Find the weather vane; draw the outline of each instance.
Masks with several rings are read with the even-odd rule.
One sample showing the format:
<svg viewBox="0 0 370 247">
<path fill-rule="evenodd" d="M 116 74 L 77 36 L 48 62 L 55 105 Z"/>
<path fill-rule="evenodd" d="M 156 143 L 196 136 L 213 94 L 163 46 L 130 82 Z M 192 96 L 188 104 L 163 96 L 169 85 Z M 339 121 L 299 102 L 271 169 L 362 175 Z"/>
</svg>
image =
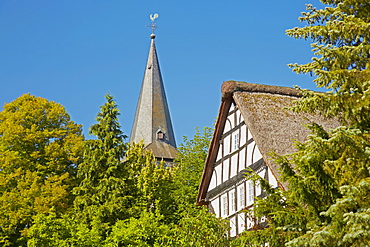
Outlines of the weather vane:
<svg viewBox="0 0 370 247">
<path fill-rule="evenodd" d="M 154 35 L 155 30 L 160 27 L 156 26 L 155 19 L 156 19 L 160 16 L 156 13 L 154 14 L 150 14 L 150 18 L 152 23 L 151 23 L 150 27 L 148 24 L 148 26 L 151 30 L 152 31 L 152 35 Z"/>
</svg>

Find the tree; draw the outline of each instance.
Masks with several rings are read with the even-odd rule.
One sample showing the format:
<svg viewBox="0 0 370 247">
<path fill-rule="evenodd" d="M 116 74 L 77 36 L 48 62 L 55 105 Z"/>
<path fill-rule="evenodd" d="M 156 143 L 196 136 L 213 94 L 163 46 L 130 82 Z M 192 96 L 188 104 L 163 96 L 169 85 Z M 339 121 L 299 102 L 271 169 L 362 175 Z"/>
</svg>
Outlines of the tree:
<svg viewBox="0 0 370 247">
<path fill-rule="evenodd" d="M 207 208 L 203 206 L 199 207 L 190 204 L 186 210 L 182 211 L 181 216 L 182 216 L 179 222 L 173 229 L 173 233 L 171 237 L 163 241 L 164 246 L 175 246 L 204 247 L 208 247 L 229 246 L 231 240 L 228 236 L 229 226 L 229 221 L 221 218 L 217 218 L 215 215 L 210 213 Z"/>
<path fill-rule="evenodd" d="M 198 191 L 198 187 L 201 181 L 201 178 L 205 162 L 208 152 L 209 145 L 213 132 L 211 128 L 204 127 L 202 132 L 196 127 L 196 132 L 193 138 L 189 140 L 187 137 L 183 136 L 183 143 L 179 146 L 178 150 L 179 152 L 175 160 L 176 164 L 174 168 L 174 172 L 175 188 L 174 192 L 176 200 L 179 204 L 188 207 L 188 205 L 192 205 L 195 203 Z"/>
<path fill-rule="evenodd" d="M 149 214 L 164 215 L 157 224 L 161 224 L 170 217 L 173 212 L 173 201 L 169 195 L 169 190 L 172 179 L 170 170 L 165 168 L 163 163 L 158 164 L 151 152 L 144 150 L 144 144 L 129 144 L 124 141 L 126 137 L 120 129 L 120 125 L 118 121 L 119 111 L 112 95 L 106 95 L 107 102 L 101 107 L 101 111 L 96 118 L 97 123 L 91 126 L 89 134 L 96 135 L 96 139 L 85 141 L 83 163 L 79 166 L 77 175 L 81 183 L 73 189 L 75 197 L 73 210 L 63 217 L 53 217 L 46 215 L 39 217 L 38 224 L 31 228 L 31 243 L 62 243 L 68 246 L 72 243 L 76 243 L 80 246 L 101 246 L 105 244 L 120 243 L 120 239 L 126 239 L 122 234 L 127 233 L 127 238 L 131 236 L 129 231 L 117 232 L 120 227 L 134 225 Z M 53 228 L 48 227 L 54 222 L 68 233 L 63 235 L 53 233 Z"/>
<path fill-rule="evenodd" d="M 117 221 L 113 228 L 112 233 L 109 237 L 106 242 L 106 247 L 115 246 L 141 246 L 145 247 L 156 246 L 166 246 L 165 243 L 167 241 L 172 237 L 171 224 L 163 224 L 164 216 L 157 213 L 149 212 L 143 210 L 139 218 L 130 217 L 129 219 Z"/>
<path fill-rule="evenodd" d="M 46 247 L 67 247 L 71 246 L 84 247 L 95 247 L 103 246 L 104 240 L 101 232 L 106 230 L 106 226 L 101 224 L 99 220 L 95 219 L 89 224 L 82 222 L 75 218 L 73 213 L 70 211 L 62 215 L 56 215 L 52 209 L 51 212 L 47 214 L 39 214 L 34 217 L 34 223 L 29 230 L 27 237 L 27 246 L 33 247 L 37 247 L 41 246 Z"/>
<path fill-rule="evenodd" d="M 176 168 L 168 167 L 162 162 L 158 163 L 152 153 L 144 149 L 144 144 L 126 143 L 118 121 L 119 112 L 112 96 L 106 95 L 107 102 L 101 107 L 101 111 L 96 118 L 97 122 L 90 129 L 90 134 L 96 135 L 96 139 L 85 141 L 83 163 L 79 166 L 77 174 L 80 182 L 73 190 L 76 196 L 73 209 L 63 215 L 58 215 L 53 212 L 38 215 L 34 217 L 35 222 L 28 232 L 28 246 L 164 246 L 202 246 L 207 243 L 211 245 L 227 243 L 227 223 L 211 214 L 206 213 L 205 209 L 198 209 L 195 205 L 197 186 L 201 178 L 201 174 L 211 133 L 210 129 L 205 129 L 203 135 L 199 131 L 191 141 L 184 137 L 185 142 L 180 148 L 179 164 Z M 180 197 L 183 192 L 185 198 Z M 191 245 L 186 242 L 191 240 Z"/>
<path fill-rule="evenodd" d="M 350 124 L 352 126 L 362 128 L 368 128 L 370 116 L 369 82 L 370 78 L 369 65 L 369 49 L 370 43 L 369 25 L 370 19 L 369 15 L 370 9 L 370 3 L 366 0 L 359 0 L 355 1 L 347 0 L 321 0 L 325 4 L 330 4 L 330 6 L 324 9 L 317 9 L 310 5 L 307 5 L 307 10 L 299 20 L 304 21 L 309 25 L 304 27 L 287 30 L 287 35 L 296 38 L 311 38 L 314 43 L 311 45 L 316 56 L 312 58 L 312 62 L 303 65 L 293 64 L 288 65 L 297 73 L 310 73 L 317 77 L 314 81 L 318 87 L 330 89 L 330 94 L 316 94 L 312 92 L 306 91 L 305 99 L 298 104 L 296 108 L 298 110 L 313 112 L 320 111 L 324 116 L 333 117 L 339 116 L 344 125 Z"/>
<path fill-rule="evenodd" d="M 101 108 L 101 112 L 96 116 L 97 123 L 91 126 L 89 133 L 91 135 L 95 135 L 96 139 L 86 141 L 84 147 L 84 161 L 79 167 L 77 176 L 81 179 L 80 185 L 73 189 L 76 196 L 74 203 L 76 213 L 82 222 L 89 223 L 96 217 L 103 222 L 112 224 L 118 219 L 127 216 L 127 211 L 121 205 L 126 205 L 132 200 L 131 195 L 127 194 L 126 184 L 124 180 L 127 175 L 128 169 L 124 162 L 122 162 L 127 149 L 127 145 L 124 141 L 125 136 L 120 129 L 120 125 L 118 121 L 119 111 L 111 95 L 106 95 L 107 102 Z"/>
<path fill-rule="evenodd" d="M 294 72 L 301 73 L 309 73 L 316 76 L 315 82 L 318 87 L 329 89 L 327 94 L 302 90 L 303 98 L 291 110 L 321 114 L 327 117 L 337 117 L 344 125 L 327 132 L 320 126 L 315 123 L 310 127 L 313 131 L 307 142 L 296 144 L 299 152 L 283 157 L 275 157 L 281 166 L 281 179 L 289 184 L 289 191 L 275 191 L 265 184 L 270 196 L 257 202 L 253 211 L 254 217 L 267 216 L 269 228 L 246 233 L 239 241 L 258 246 L 267 242 L 272 246 L 366 246 L 370 241 L 370 216 L 369 199 L 370 146 L 370 27 L 370 4 L 368 0 L 335 0 L 323 1 L 328 7 L 319 10 L 307 4 L 307 10 L 300 19 L 308 24 L 304 27 L 287 30 L 287 34 L 292 37 L 310 39 L 314 42 L 312 46 L 316 57 L 312 58 L 312 62 L 303 65 L 291 64 Z"/>
<path fill-rule="evenodd" d="M 178 220 L 174 221 L 173 231 L 172 236 L 162 243 L 163 246 L 227 246 L 230 242 L 227 233 L 229 229 L 229 224 L 227 220 L 218 218 L 209 212 L 206 208 L 195 206 L 196 199 L 198 191 L 198 187 L 201 181 L 205 162 L 208 154 L 208 150 L 211 138 L 213 133 L 213 129 L 205 127 L 201 132 L 197 127 L 196 132 L 192 139 L 188 139 L 187 137 L 183 136 L 183 142 L 178 149 L 179 152 L 175 160 L 176 164 L 174 168 L 174 189 L 172 193 L 175 199 L 177 206 L 177 212 Z"/>
<path fill-rule="evenodd" d="M 71 206 L 72 200 L 71 188 L 76 185 L 76 169 L 81 160 L 81 150 L 83 138 L 80 125 L 75 124 L 70 118 L 64 107 L 57 103 L 38 97 L 26 93 L 14 101 L 5 105 L 3 110 L 0 114 L 0 242 L 5 246 L 20 246 L 24 244 L 28 229 L 33 223 L 32 217 L 40 213 L 48 213 L 53 207 L 58 215 L 63 213 Z"/>
</svg>

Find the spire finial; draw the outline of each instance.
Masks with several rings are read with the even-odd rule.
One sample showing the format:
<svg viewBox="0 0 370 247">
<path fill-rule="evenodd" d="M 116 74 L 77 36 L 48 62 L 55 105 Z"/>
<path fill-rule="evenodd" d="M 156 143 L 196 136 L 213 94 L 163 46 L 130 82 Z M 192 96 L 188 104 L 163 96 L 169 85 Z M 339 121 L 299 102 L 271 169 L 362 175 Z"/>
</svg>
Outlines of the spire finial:
<svg viewBox="0 0 370 247">
<path fill-rule="evenodd" d="M 154 14 L 150 14 L 150 18 L 152 23 L 150 24 L 152 25 L 148 26 L 151 29 L 152 33 L 150 36 L 153 40 L 155 38 L 155 34 L 154 33 L 157 28 L 160 28 L 156 25 L 155 20 L 156 19 L 160 16 L 156 13 Z"/>
</svg>

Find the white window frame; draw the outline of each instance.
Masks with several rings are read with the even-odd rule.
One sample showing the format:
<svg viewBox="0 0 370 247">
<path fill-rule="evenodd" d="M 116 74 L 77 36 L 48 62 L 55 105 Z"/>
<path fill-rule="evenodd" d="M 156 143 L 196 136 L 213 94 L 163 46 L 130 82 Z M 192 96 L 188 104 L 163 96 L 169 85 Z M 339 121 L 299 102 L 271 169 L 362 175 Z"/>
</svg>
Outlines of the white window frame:
<svg viewBox="0 0 370 247">
<path fill-rule="evenodd" d="M 245 188 L 243 184 L 239 189 L 239 204 L 241 209 L 245 207 Z"/>
<path fill-rule="evenodd" d="M 223 216 L 227 216 L 228 214 L 228 199 L 227 195 L 224 195 L 222 198 L 222 212 Z"/>
<path fill-rule="evenodd" d="M 230 199 L 231 209 L 231 213 L 234 213 L 236 211 L 235 196 L 235 191 L 233 190 L 234 191 L 230 191 Z"/>
<path fill-rule="evenodd" d="M 234 150 L 238 150 L 239 148 L 239 133 L 235 133 L 234 136 Z"/>
</svg>

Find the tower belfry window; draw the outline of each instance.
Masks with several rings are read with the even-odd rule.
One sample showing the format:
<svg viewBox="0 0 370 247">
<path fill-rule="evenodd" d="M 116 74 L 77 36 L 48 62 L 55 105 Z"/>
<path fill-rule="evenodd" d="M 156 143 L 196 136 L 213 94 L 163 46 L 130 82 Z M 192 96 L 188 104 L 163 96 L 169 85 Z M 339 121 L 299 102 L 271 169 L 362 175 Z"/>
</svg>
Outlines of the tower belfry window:
<svg viewBox="0 0 370 247">
<path fill-rule="evenodd" d="M 157 133 L 157 140 L 163 141 L 165 139 L 165 135 L 160 129 Z"/>
</svg>

